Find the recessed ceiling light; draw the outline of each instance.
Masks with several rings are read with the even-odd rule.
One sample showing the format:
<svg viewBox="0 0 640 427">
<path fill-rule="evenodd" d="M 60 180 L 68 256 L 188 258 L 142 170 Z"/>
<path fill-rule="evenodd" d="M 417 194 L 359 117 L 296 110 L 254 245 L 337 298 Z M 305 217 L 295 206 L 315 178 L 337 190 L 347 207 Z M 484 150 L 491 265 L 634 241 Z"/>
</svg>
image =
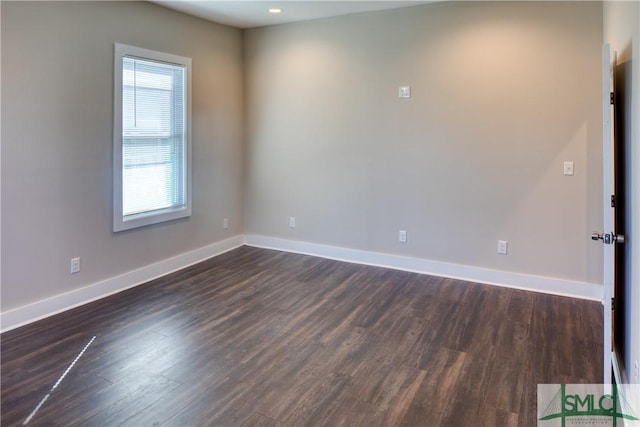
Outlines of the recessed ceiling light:
<svg viewBox="0 0 640 427">
<path fill-rule="evenodd" d="M 268 9 L 268 12 L 274 14 L 278 14 L 283 12 L 283 9 L 277 8 L 272 8 Z"/>
</svg>

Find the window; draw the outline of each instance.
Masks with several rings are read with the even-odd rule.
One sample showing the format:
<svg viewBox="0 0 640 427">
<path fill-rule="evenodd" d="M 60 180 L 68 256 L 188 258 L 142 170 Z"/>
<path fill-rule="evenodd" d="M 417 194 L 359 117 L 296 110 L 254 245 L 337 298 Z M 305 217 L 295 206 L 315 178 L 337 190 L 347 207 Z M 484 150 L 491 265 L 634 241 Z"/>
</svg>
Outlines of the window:
<svg viewBox="0 0 640 427">
<path fill-rule="evenodd" d="M 191 212 L 191 149 L 190 139 L 191 59 L 115 43 L 114 90 L 114 232 L 189 216 Z"/>
</svg>

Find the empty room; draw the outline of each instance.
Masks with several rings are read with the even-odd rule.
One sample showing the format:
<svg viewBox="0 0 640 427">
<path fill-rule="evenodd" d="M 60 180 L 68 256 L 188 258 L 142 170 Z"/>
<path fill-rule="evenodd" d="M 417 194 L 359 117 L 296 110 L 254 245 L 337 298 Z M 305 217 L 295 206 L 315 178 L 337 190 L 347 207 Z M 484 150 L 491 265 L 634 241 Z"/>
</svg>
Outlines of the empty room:
<svg viewBox="0 0 640 427">
<path fill-rule="evenodd" d="M 577 422 L 630 427 L 639 419 L 640 300 L 640 1 L 551 1 L 4 1 L 0 2 L 1 141 L 0 284 L 1 425 L 6 426 L 562 426 Z"/>
</svg>

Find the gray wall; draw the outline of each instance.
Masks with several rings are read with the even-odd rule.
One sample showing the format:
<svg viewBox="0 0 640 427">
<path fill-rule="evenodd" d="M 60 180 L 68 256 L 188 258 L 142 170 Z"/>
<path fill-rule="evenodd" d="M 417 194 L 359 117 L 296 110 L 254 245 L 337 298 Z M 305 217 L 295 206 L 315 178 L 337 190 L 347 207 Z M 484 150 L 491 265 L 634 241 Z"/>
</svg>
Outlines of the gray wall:
<svg viewBox="0 0 640 427">
<path fill-rule="evenodd" d="M 625 181 L 626 187 L 625 202 L 627 229 L 625 287 L 626 336 L 622 337 L 626 351 L 625 370 L 630 382 L 639 383 L 638 372 L 634 365 L 640 361 L 640 188 L 640 2 L 605 2 L 603 7 L 604 21 L 604 42 L 610 44 L 617 53 L 618 76 L 624 79 L 617 82 L 616 89 L 620 91 L 619 96 L 624 103 L 621 107 L 624 113 L 623 121 L 624 125 L 621 137 L 625 142 Z"/>
<path fill-rule="evenodd" d="M 2 26 L 2 197 L 2 312 L 74 290 L 239 234 L 255 234 L 601 284 L 601 248 L 589 242 L 587 232 L 601 227 L 601 190 L 600 47 L 602 40 L 601 3 L 452 2 L 244 31 L 196 19 L 146 2 L 0 2 Z M 193 57 L 194 211 L 190 219 L 115 234 L 111 232 L 112 66 L 114 41 Z M 396 98 L 397 85 L 411 84 L 413 97 L 407 101 Z M 82 258 L 82 273 L 69 275 L 69 260 L 77 255 Z M 562 161 L 576 161 L 576 176 L 562 176 Z M 509 256 L 496 255 L 496 240 L 509 240 Z M 407 245 L 396 242 L 398 229 L 409 231 Z M 297 229 L 288 229 L 288 216 L 297 216 Z M 231 229 L 222 230 L 222 217 L 230 217 Z"/>
<path fill-rule="evenodd" d="M 2 2 L 2 131 L 2 311 L 76 289 L 209 244 L 242 233 L 242 140 L 243 112 L 241 31 L 188 16 L 145 2 Z M 113 42 L 119 42 L 193 58 L 193 215 L 189 219 L 115 234 L 111 232 L 111 179 L 113 80 Z M 73 276 L 69 274 L 70 259 L 76 255 L 82 258 L 82 272 Z M 222 230 L 222 217 L 230 217 L 230 230 Z"/>
<path fill-rule="evenodd" d="M 602 283 L 602 249 L 588 240 L 589 231 L 601 228 L 601 83 L 602 4 L 597 2 L 448 2 L 409 8 L 248 30 L 245 36 L 245 84 L 248 110 L 245 199 L 245 233 L 297 240 L 598 284 Z M 412 85 L 412 99 L 397 99 L 398 85 Z M 575 177 L 562 176 L 564 160 L 575 161 Z M 498 239 L 509 241 L 509 255 L 496 255 Z M 408 244 L 398 243 L 398 229 L 408 230 Z M 297 217 L 297 229 L 288 228 L 288 216 Z"/>
</svg>

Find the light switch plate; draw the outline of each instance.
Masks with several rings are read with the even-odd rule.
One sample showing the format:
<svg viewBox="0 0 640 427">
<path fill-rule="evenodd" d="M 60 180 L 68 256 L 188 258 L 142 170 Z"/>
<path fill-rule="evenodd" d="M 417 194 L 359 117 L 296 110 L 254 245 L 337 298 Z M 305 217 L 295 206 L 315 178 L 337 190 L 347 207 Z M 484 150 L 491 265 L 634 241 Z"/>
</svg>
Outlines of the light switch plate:
<svg viewBox="0 0 640 427">
<path fill-rule="evenodd" d="M 570 161 L 565 161 L 564 164 L 563 168 L 563 172 L 565 176 L 570 176 L 574 175 L 574 162 Z"/>
</svg>

